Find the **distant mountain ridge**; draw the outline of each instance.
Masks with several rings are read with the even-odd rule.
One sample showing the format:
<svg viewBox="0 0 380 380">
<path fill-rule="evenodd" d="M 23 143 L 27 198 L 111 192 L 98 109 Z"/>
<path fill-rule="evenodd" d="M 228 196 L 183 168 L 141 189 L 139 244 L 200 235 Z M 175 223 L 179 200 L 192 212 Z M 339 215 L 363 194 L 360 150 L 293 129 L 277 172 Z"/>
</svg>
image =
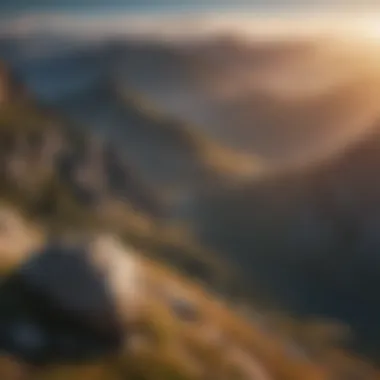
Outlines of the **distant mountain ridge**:
<svg viewBox="0 0 380 380">
<path fill-rule="evenodd" d="M 221 252 L 219 259 L 237 263 L 251 282 L 245 289 L 271 293 L 271 298 L 299 314 L 320 314 L 345 320 L 353 326 L 357 335 L 353 348 L 376 356 L 379 333 L 376 322 L 380 316 L 376 298 L 377 281 L 378 215 L 379 201 L 377 179 L 378 155 L 380 142 L 378 133 L 380 78 L 376 69 L 376 52 L 362 54 L 333 42 L 297 42 L 293 44 L 247 44 L 227 38 L 187 45 L 141 43 L 122 40 L 110 45 L 85 45 L 60 55 L 39 50 L 38 39 L 28 46 L 22 41 L 5 55 L 24 79 L 57 114 L 78 123 L 68 140 L 75 143 L 60 163 L 60 171 L 82 203 L 93 203 L 104 219 L 143 246 L 170 258 L 180 266 L 183 254 L 199 258 L 184 265 L 193 273 L 210 273 L 198 261 L 215 261 L 211 252 Z M 5 159 L 12 175 L 21 178 L 22 187 L 30 189 L 28 173 L 32 167 L 23 165 L 21 156 L 33 157 L 29 151 L 32 144 L 24 137 L 16 139 L 16 150 Z M 226 123 L 220 131 L 225 139 L 230 135 L 248 146 L 251 153 L 241 154 L 240 150 L 221 146 L 211 132 L 220 122 Z M 284 151 L 299 158 L 296 166 L 281 162 L 267 164 L 266 153 Z M 178 116 L 203 116 L 204 111 L 220 119 L 215 125 L 190 123 Z M 26 125 L 17 108 L 11 119 Z M 13 145 L 6 132 L 3 137 L 4 147 Z M 157 228 L 162 215 L 169 230 Z M 139 233 L 121 228 L 124 224 L 134 225 Z M 258 158 L 253 154 L 268 144 Z M 55 198 L 51 201 L 42 205 L 48 211 Z M 236 61 L 227 59 L 230 53 L 239 57 Z M 104 166 L 107 161 L 112 162 L 107 170 L 106 176 Z M 326 84 L 321 88 L 316 85 L 319 80 Z M 244 73 L 240 78 L 234 77 L 240 70 Z M 255 72 L 253 79 L 248 75 L 251 69 Z M 21 113 L 35 112 L 32 107 Z M 62 210 L 71 210 L 64 202 Z M 122 177 L 128 184 L 119 184 Z M 317 63 L 309 70 L 310 62 Z M 174 228 L 180 220 L 181 228 Z"/>
<path fill-rule="evenodd" d="M 268 41 L 252 40 L 233 32 L 202 39 L 170 41 L 112 34 L 101 38 L 94 38 L 54 34 L 50 36 L 34 35 L 0 38 L 0 54 L 15 67 L 39 100 L 59 108 L 79 121 L 105 131 L 104 125 L 113 130 L 119 130 L 123 120 L 111 87 L 116 87 L 119 92 L 135 92 L 151 102 L 165 114 L 187 123 L 192 131 L 196 130 L 218 144 L 232 149 L 277 165 L 285 161 L 301 161 L 315 155 L 323 155 L 326 143 L 335 146 L 343 144 L 360 130 L 364 129 L 376 118 L 380 79 L 376 69 L 378 52 L 356 47 L 357 43 L 326 36 L 313 36 L 297 39 L 274 37 Z"/>
<path fill-rule="evenodd" d="M 173 200 L 167 200 L 157 187 L 141 178 L 139 170 L 129 164 L 127 157 L 120 150 L 120 146 L 111 142 L 102 136 L 74 124 L 56 109 L 39 104 L 32 96 L 24 97 L 20 95 L 0 104 L 0 189 L 1 197 L 9 200 L 49 226 L 52 231 L 70 230 L 74 234 L 76 229 L 92 230 L 100 228 L 113 231 L 134 244 L 147 254 L 181 268 L 187 273 L 223 291 L 239 292 L 243 289 L 235 280 L 232 267 L 228 265 L 214 253 L 208 250 L 204 250 L 184 227 L 171 224 Z M 148 117 L 148 129 L 144 131 L 149 142 L 149 133 L 154 133 L 155 138 L 162 132 L 165 139 L 174 137 L 174 144 L 178 141 L 186 146 L 190 140 L 177 129 L 176 124 L 168 128 L 169 135 L 165 137 L 166 119 L 163 125 Z M 224 178 L 223 170 L 218 174 L 214 168 L 205 166 L 202 170 L 209 171 L 208 180 L 215 185 Z M 144 110 L 135 109 L 130 102 L 130 110 L 144 122 Z M 12 76 L 6 75 L 4 83 L 12 82 Z M 230 280 L 234 281 L 234 285 L 230 288 Z M 177 152 L 181 159 L 181 149 Z M 1 81 L 0 89 L 5 88 Z"/>
</svg>

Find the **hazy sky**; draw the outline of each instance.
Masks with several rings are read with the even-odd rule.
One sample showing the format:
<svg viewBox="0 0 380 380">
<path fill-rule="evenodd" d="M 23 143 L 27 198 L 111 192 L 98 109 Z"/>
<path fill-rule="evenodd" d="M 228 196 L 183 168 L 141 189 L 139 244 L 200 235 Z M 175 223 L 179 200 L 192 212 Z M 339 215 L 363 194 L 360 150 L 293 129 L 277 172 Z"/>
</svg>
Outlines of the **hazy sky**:
<svg viewBox="0 0 380 380">
<path fill-rule="evenodd" d="M 328 10 L 337 8 L 344 10 L 354 7 L 374 7 L 380 4 L 380 0 L 170 0 L 65 0 L 0 0 L 0 12 L 4 13 L 10 11 L 22 12 L 39 11 L 44 10 L 48 11 L 61 10 L 96 10 L 105 8 L 109 10 L 122 8 L 128 11 L 161 11 L 165 12 L 183 10 L 192 10 L 196 11 L 203 10 L 238 10 L 244 8 L 249 8 L 253 10 L 301 10 L 312 7 Z"/>
</svg>

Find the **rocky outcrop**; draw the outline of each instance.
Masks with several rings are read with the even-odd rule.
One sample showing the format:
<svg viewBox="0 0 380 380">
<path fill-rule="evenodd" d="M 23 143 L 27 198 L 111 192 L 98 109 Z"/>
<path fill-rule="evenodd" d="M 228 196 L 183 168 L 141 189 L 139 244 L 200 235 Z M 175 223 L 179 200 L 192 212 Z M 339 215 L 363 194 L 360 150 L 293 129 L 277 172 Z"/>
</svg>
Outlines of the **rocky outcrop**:
<svg viewBox="0 0 380 380">
<path fill-rule="evenodd" d="M 106 202 L 116 200 L 124 202 L 137 211 L 156 217 L 161 213 L 159 203 L 154 193 L 131 167 L 114 145 L 99 136 L 73 127 L 69 121 L 63 119 L 53 110 L 42 107 L 29 98 L 24 96 L 25 92 L 16 84 L 9 70 L 4 64 L 0 64 L 0 176 L 2 188 L 7 187 L 12 194 L 16 189 L 28 197 L 47 199 L 46 187 L 53 182 L 60 192 L 69 191 L 78 203 L 86 206 L 97 207 Z"/>
<path fill-rule="evenodd" d="M 12 355 L 16 358 L 34 365 L 40 365 L 56 363 L 79 363 L 98 358 L 122 349 L 126 335 L 124 321 L 131 320 L 137 304 L 132 305 L 138 284 L 138 267 L 134 261 L 116 240 L 108 237 L 98 237 L 89 244 L 76 242 L 64 243 L 60 241 L 50 243 L 25 263 L 2 283 L 0 290 L 0 352 Z M 127 315 L 130 307 L 131 315 Z"/>
</svg>

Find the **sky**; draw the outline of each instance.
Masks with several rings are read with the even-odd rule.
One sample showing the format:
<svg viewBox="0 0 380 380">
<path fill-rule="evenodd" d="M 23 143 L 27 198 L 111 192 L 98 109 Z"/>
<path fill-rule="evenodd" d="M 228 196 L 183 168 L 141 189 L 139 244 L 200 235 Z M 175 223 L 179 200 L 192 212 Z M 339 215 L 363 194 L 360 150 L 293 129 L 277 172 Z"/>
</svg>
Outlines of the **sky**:
<svg viewBox="0 0 380 380">
<path fill-rule="evenodd" d="M 47 33 L 51 31 L 66 33 L 82 33 L 93 36 L 102 35 L 106 33 L 147 33 L 160 35 L 165 32 L 168 36 L 193 34 L 198 31 L 202 34 L 218 31 L 231 30 L 253 33 L 254 35 L 291 33 L 296 34 L 320 32 L 331 32 L 331 29 L 342 28 L 344 32 L 355 30 L 369 29 L 371 35 L 380 36 L 380 0 L 0 0 L 0 33 Z"/>
<path fill-rule="evenodd" d="M 10 12 L 23 13 L 47 11 L 84 11 L 88 12 L 92 11 L 107 10 L 109 11 L 122 9 L 126 11 L 137 12 L 144 12 L 148 11 L 153 12 L 188 11 L 216 11 L 241 10 L 245 9 L 263 11 L 291 11 L 317 8 L 323 10 L 339 9 L 341 11 L 359 8 L 376 8 L 380 6 L 380 0 L 274 0 L 0 0 L 0 12 L 4 14 Z"/>
<path fill-rule="evenodd" d="M 303 30 L 307 33 L 321 30 L 322 24 L 326 25 L 329 32 L 336 27 L 352 30 L 357 26 L 362 31 L 363 25 L 378 37 L 380 33 L 380 0 L 0 0 L 0 33 L 46 33 L 50 31 L 69 33 L 84 33 L 94 35 L 108 33 L 166 33 L 171 36 L 176 35 L 194 33 L 202 23 L 199 33 L 221 30 L 238 30 L 262 34 L 267 32 L 281 34 L 288 32 L 299 34 Z M 194 21 L 198 27 L 194 28 Z"/>
</svg>

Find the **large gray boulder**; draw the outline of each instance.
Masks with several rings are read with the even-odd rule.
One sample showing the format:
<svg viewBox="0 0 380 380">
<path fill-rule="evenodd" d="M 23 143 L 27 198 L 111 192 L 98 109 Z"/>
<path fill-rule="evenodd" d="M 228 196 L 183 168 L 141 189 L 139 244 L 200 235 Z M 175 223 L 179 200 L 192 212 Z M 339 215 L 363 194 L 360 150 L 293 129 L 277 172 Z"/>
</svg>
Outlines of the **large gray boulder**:
<svg viewBox="0 0 380 380">
<path fill-rule="evenodd" d="M 42 365 L 57 362 L 80 362 L 94 359 L 100 356 L 113 353 L 122 347 L 125 335 L 109 279 L 99 266 L 95 264 L 91 251 L 84 245 L 70 246 L 59 243 L 51 243 L 42 252 L 34 256 L 1 284 L 0 289 L 0 351 L 32 364 Z"/>
</svg>

